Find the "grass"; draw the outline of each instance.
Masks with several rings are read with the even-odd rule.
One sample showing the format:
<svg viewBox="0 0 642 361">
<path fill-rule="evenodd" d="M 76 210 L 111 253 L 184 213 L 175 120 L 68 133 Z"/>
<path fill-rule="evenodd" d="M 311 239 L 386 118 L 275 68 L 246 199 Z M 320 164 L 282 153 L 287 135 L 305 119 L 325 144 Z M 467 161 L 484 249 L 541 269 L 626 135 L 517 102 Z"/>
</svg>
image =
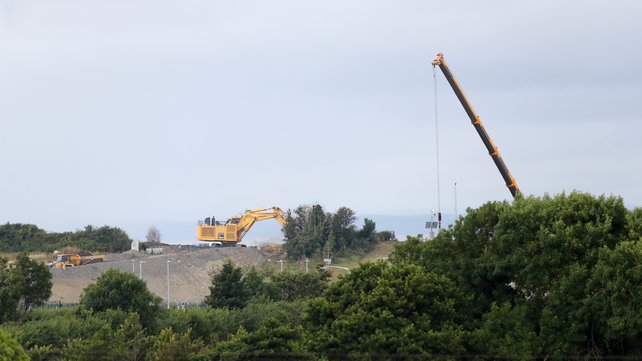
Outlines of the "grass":
<svg viewBox="0 0 642 361">
<path fill-rule="evenodd" d="M 29 257 L 33 260 L 40 261 L 47 263 L 53 257 L 53 253 L 39 252 L 32 252 L 34 253 L 29 253 Z M 19 252 L 0 252 L 0 257 L 5 258 L 8 260 L 10 264 L 14 262 L 15 262 L 16 259 Z"/>
<path fill-rule="evenodd" d="M 360 251 L 352 251 L 332 258 L 332 265 L 351 269 L 356 267 L 361 263 L 367 261 L 375 261 L 387 257 L 394 249 L 400 243 L 396 241 L 378 243 L 374 249 L 368 252 Z M 305 272 L 305 259 L 297 261 L 284 261 L 283 266 L 284 271 Z M 280 272 L 280 265 L 279 261 L 269 260 L 257 268 L 269 274 Z M 312 270 L 323 264 L 323 257 L 316 256 L 309 259 L 309 269 Z M 332 275 L 332 281 L 337 280 L 339 275 L 346 273 L 344 269 L 328 268 Z"/>
</svg>

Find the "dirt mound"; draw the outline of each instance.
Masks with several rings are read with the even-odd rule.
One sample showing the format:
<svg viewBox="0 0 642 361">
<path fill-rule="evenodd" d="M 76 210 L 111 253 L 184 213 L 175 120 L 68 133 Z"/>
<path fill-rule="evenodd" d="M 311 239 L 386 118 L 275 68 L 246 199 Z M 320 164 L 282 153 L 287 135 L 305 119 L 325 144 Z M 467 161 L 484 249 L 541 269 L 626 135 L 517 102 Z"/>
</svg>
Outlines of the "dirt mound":
<svg viewBox="0 0 642 361">
<path fill-rule="evenodd" d="M 148 289 L 162 298 L 166 303 L 167 295 L 167 270 L 169 265 L 170 303 L 193 302 L 201 302 L 205 296 L 209 294 L 212 274 L 222 267 L 224 263 L 230 260 L 239 266 L 246 268 L 261 263 L 263 258 L 256 248 L 204 248 L 180 249 L 176 247 L 163 247 L 163 254 L 157 255 L 149 255 L 145 252 L 129 251 L 119 254 L 111 254 L 105 255 L 105 262 L 70 268 L 52 270 L 53 282 L 51 302 L 73 303 L 78 302 L 82 291 L 86 286 L 94 282 L 105 271 L 112 268 L 140 275 L 142 265 L 142 278 L 147 284 Z"/>
</svg>

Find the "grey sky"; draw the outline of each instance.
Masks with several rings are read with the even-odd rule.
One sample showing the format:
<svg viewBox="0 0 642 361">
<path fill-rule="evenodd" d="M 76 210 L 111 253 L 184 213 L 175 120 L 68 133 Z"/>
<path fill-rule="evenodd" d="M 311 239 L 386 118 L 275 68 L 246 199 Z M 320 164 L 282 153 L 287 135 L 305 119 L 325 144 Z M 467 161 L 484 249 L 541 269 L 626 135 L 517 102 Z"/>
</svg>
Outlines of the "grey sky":
<svg viewBox="0 0 642 361">
<path fill-rule="evenodd" d="M 0 0 L 0 167 L 0 222 L 34 223 L 51 230 L 71 230 L 88 224 L 121 226 L 138 238 L 145 236 L 140 225 L 188 223 L 187 235 L 193 236 L 192 222 L 211 214 L 223 218 L 248 208 L 277 205 L 286 208 L 317 201 L 331 210 L 346 204 L 359 214 L 416 215 L 437 207 L 435 164 L 435 129 L 431 59 L 442 50 L 524 193 L 538 195 L 574 190 L 621 195 L 629 207 L 642 205 L 641 122 L 638 107 L 642 97 L 642 5 L 635 1 L 466 1 L 456 2 L 398 1 L 89 1 Z M 453 181 L 458 183 L 459 209 L 511 196 L 444 78 L 438 73 L 442 199 L 443 212 L 453 212 Z"/>
</svg>

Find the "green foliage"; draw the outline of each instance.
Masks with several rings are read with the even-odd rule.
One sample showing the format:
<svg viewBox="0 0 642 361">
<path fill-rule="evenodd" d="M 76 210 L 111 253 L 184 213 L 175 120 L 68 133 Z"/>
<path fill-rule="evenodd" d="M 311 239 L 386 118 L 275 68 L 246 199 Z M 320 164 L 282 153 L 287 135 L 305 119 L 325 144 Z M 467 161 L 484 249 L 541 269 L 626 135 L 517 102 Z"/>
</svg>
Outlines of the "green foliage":
<svg viewBox="0 0 642 361">
<path fill-rule="evenodd" d="M 319 252 L 336 253 L 341 253 L 351 250 L 369 249 L 377 242 L 394 239 L 394 234 L 388 231 L 377 233 L 375 222 L 366 218 L 362 230 L 357 229 L 355 223 L 357 218 L 353 210 L 346 207 L 341 207 L 334 213 L 324 213 L 323 207 L 317 204 L 312 206 L 300 206 L 293 211 L 288 211 L 287 222 L 283 229 L 285 241 L 284 248 L 290 258 L 295 260 L 305 257 L 311 257 Z"/>
<path fill-rule="evenodd" d="M 50 271 L 44 263 L 31 260 L 26 253 L 20 253 L 14 266 L 9 269 L 5 259 L 0 257 L 0 323 L 6 321 L 15 317 L 18 306 L 22 311 L 23 316 L 32 306 L 40 304 L 48 300 L 51 295 L 52 284 Z"/>
<path fill-rule="evenodd" d="M 251 303 L 241 309 L 215 308 L 205 308 L 181 310 L 163 310 L 163 316 L 158 318 L 161 329 L 171 327 L 175 332 L 184 333 L 191 329 L 190 335 L 194 340 L 200 338 L 204 340 L 224 340 L 235 334 L 240 327 L 250 332 L 254 332 L 270 319 L 278 320 L 282 324 L 288 324 L 294 326 L 302 323 L 305 303 L 300 302 L 271 302 L 267 303 Z"/>
<path fill-rule="evenodd" d="M 243 308 L 247 303 L 250 296 L 246 288 L 242 282 L 242 272 L 241 268 L 237 267 L 229 260 L 223 266 L 220 272 L 214 275 L 210 289 L 210 294 L 205 299 L 205 303 L 214 308 L 222 307 L 233 308 Z"/>
<path fill-rule="evenodd" d="M 248 299 L 251 300 L 257 301 L 274 299 L 273 293 L 267 286 L 264 281 L 264 276 L 258 272 L 253 266 L 242 278 L 242 285 L 245 289 Z"/>
<path fill-rule="evenodd" d="M 74 312 L 74 310 L 56 310 L 48 309 L 35 312 L 19 323 L 8 323 L 3 326 L 9 333 L 13 334 L 26 350 L 33 361 L 68 360 L 143 360 L 150 343 L 148 335 L 146 336 L 140 323 L 138 314 L 115 310 L 97 313 L 85 312 Z"/>
<path fill-rule="evenodd" d="M 19 296 L 19 305 L 23 312 L 29 310 L 32 306 L 39 305 L 47 301 L 51 297 L 52 280 L 52 276 L 48 268 L 44 263 L 31 260 L 26 253 L 20 253 L 17 257 L 15 266 L 12 270 L 14 282 L 14 286 Z"/>
<path fill-rule="evenodd" d="M 231 361 L 259 360 L 313 360 L 312 355 L 305 351 L 301 345 L 303 330 L 301 326 L 292 326 L 287 324 L 283 324 L 276 320 L 270 319 L 256 331 L 252 332 L 247 332 L 242 326 L 239 330 L 229 341 L 220 343 L 212 350 L 191 360 L 198 361 L 222 360 Z"/>
<path fill-rule="evenodd" d="M 21 323 L 8 324 L 4 325 L 5 329 L 14 334 L 20 343 L 28 350 L 38 347 L 42 347 L 63 348 L 69 339 L 88 338 L 95 333 L 101 328 L 108 325 L 107 321 L 91 315 L 86 314 L 78 315 L 66 312 L 62 313 L 49 311 L 49 317 L 42 318 Z"/>
<path fill-rule="evenodd" d="M 493 304 L 490 311 L 483 316 L 483 322 L 480 328 L 473 332 L 473 341 L 476 354 L 487 355 L 492 355 L 493 358 L 516 360 L 534 360 L 540 351 L 540 342 L 534 329 L 533 320 L 530 318 L 526 307 L 522 306 L 512 307 L 510 304 L 506 303 L 500 306 Z"/>
<path fill-rule="evenodd" d="M 321 295 L 326 288 L 330 278 L 330 273 L 322 269 L 315 272 L 302 273 L 289 271 L 277 273 L 271 277 L 271 282 L 269 285 L 274 289 L 272 297 L 277 300 L 290 301 L 316 297 Z"/>
<path fill-rule="evenodd" d="M 99 329 L 92 335 L 88 338 L 84 339 L 70 339 L 67 343 L 63 351 L 64 359 L 71 361 L 108 361 L 125 359 L 127 354 L 127 347 L 124 339 L 116 336 L 112 329 L 105 325 Z"/>
<path fill-rule="evenodd" d="M 476 352 L 511 358 L 575 357 L 579 358 L 636 355 L 640 353 L 642 319 L 638 318 L 642 304 L 642 293 L 636 292 L 642 279 L 640 243 L 642 213 L 638 210 L 628 211 L 619 197 L 596 196 L 574 192 L 567 195 L 519 198 L 512 202 L 492 202 L 470 211 L 451 228 L 443 231 L 433 241 L 425 242 L 418 238 L 411 238 L 396 250 L 390 258 L 393 263 L 411 262 L 429 271 L 440 273 L 455 281 L 462 292 L 472 297 L 471 307 L 465 313 L 464 326 L 476 335 Z"/>
<path fill-rule="evenodd" d="M 190 356 L 200 353 L 205 347 L 204 343 L 201 339 L 193 340 L 190 338 L 191 328 L 182 334 L 177 334 L 170 327 L 162 330 L 160 334 L 156 339 L 151 350 L 148 354 L 146 360 L 151 361 L 186 361 L 190 360 Z"/>
<path fill-rule="evenodd" d="M 28 361 L 29 358 L 20 345 L 20 344 L 7 333 L 0 328 L 0 361 Z"/>
<path fill-rule="evenodd" d="M 0 257 L 0 324 L 10 319 L 15 315 L 18 305 L 19 299 L 19 295 L 15 286 L 13 272 L 8 268 L 7 259 Z"/>
<path fill-rule="evenodd" d="M 210 295 L 206 297 L 205 303 L 214 308 L 243 308 L 250 302 L 287 301 L 293 301 L 320 296 L 327 286 L 330 278 L 330 273 L 324 270 L 306 273 L 293 272 L 289 271 L 272 274 L 266 282 L 265 275 L 259 273 L 253 268 L 244 275 L 239 267 L 234 266 L 231 262 L 226 262 L 220 272 L 214 275 L 210 289 Z"/>
<path fill-rule="evenodd" d="M 88 286 L 83 290 L 80 301 L 80 305 L 81 309 L 91 310 L 95 312 L 99 312 L 114 309 L 130 312 L 136 312 L 140 315 L 141 321 L 145 327 L 150 327 L 159 309 L 160 298 L 150 293 L 147 288 L 145 282 L 139 279 L 134 275 L 114 269 L 110 269 L 97 278 L 97 282 Z"/>
<path fill-rule="evenodd" d="M 86 226 L 84 229 L 73 232 L 53 233 L 49 233 L 41 229 L 34 225 L 26 224 L 13 224 L 7 223 L 0 226 L 0 252 L 52 252 L 57 249 L 65 247 L 70 247 L 97 252 L 121 252 L 129 249 L 132 241 L 122 229 L 105 226 L 97 228 L 90 225 Z"/>
<path fill-rule="evenodd" d="M 34 310 L 17 321 L 4 323 L 1 327 L 19 342 L 34 360 L 156 360 L 345 359 L 354 360 L 456 358 L 475 355 L 474 359 L 580 359 L 637 358 L 642 350 L 642 209 L 626 210 L 621 199 L 575 192 L 552 197 L 525 197 L 509 202 L 491 202 L 469 212 L 431 241 L 412 236 L 395 250 L 388 262 L 364 263 L 328 287 L 326 273 L 260 273 L 253 269 L 244 274 L 229 262 L 213 279 L 210 301 L 216 308 L 177 310 L 158 310 L 158 299 L 149 295 L 143 283 L 131 275 L 110 270 L 84 292 L 81 310 Z M 363 228 L 350 227 L 352 214 L 347 208 L 336 214 L 324 213 L 320 206 L 295 212 L 290 228 L 286 230 L 302 256 L 330 245 L 334 250 L 365 246 L 382 238 L 373 221 L 365 220 Z M 17 271 L 6 268 L 6 262 L 0 258 L 0 316 L 11 317 L 4 305 L 17 309 Z M 144 316 L 148 305 L 160 314 L 154 326 L 143 328 L 137 312 Z"/>
<path fill-rule="evenodd" d="M 308 342 L 312 350 L 331 359 L 338 356 L 359 360 L 375 360 L 395 357 L 410 358 L 425 358 L 431 355 L 456 355 L 464 352 L 463 341 L 464 331 L 459 324 L 459 315 L 465 304 L 465 300 L 453 282 L 444 276 L 429 272 L 418 266 L 406 263 L 392 264 L 380 262 L 363 264 L 331 286 L 323 297 L 311 301 L 308 319 L 312 330 Z"/>
</svg>

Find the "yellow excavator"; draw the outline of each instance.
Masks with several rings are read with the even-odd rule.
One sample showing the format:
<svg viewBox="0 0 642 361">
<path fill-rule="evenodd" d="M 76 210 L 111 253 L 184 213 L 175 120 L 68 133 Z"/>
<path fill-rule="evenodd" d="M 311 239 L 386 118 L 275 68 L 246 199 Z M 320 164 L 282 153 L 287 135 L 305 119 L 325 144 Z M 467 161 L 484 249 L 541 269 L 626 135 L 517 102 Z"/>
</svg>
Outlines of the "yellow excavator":
<svg viewBox="0 0 642 361">
<path fill-rule="evenodd" d="M 240 242 L 254 224 L 255 222 L 270 219 L 276 219 L 283 227 L 286 222 L 287 215 L 280 207 L 271 207 L 269 208 L 262 208 L 250 210 L 246 210 L 244 214 L 240 216 L 234 216 L 224 222 L 215 221 L 215 217 L 208 217 L 203 221 L 199 221 L 197 227 L 197 239 L 201 241 L 214 243 L 219 242 L 221 246 L 233 246 Z"/>
</svg>

